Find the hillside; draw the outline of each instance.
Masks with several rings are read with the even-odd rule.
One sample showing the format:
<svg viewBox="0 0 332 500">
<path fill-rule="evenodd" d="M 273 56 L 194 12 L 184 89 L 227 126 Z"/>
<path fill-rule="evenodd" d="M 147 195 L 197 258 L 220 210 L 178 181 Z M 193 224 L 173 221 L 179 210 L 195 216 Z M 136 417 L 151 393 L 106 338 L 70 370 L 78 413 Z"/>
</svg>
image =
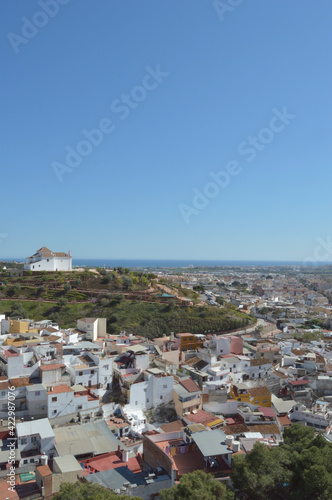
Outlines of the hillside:
<svg viewBox="0 0 332 500">
<path fill-rule="evenodd" d="M 160 284 L 153 274 L 134 273 L 126 269 L 119 268 L 110 272 L 99 270 L 93 272 L 65 273 L 26 273 L 22 276 L 11 276 L 7 273 L 0 274 L 0 280 L 3 284 L 0 288 L 0 312 L 8 315 L 32 318 L 36 320 L 50 319 L 56 322 L 62 327 L 75 327 L 77 319 L 81 317 L 106 317 L 108 333 L 118 333 L 122 330 L 151 338 L 165 334 L 182 332 L 203 333 L 209 331 L 223 331 L 255 324 L 255 319 L 238 311 L 230 303 L 222 308 L 207 305 L 201 306 L 196 305 L 199 301 L 195 292 L 186 289 L 174 290 L 174 295 L 167 294 L 163 284 Z"/>
</svg>

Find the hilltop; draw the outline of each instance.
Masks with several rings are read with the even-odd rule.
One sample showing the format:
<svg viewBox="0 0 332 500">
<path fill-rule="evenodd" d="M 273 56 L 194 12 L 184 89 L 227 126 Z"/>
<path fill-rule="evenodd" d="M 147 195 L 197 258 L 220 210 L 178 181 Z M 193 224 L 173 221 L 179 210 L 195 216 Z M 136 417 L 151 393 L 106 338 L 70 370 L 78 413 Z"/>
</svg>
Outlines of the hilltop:
<svg viewBox="0 0 332 500">
<path fill-rule="evenodd" d="M 38 273 L 24 272 L 23 276 L 3 272 L 0 276 L 0 313 L 25 317 L 32 317 L 39 320 L 48 318 L 56 322 L 62 327 L 74 327 L 79 317 L 106 317 L 108 333 L 118 333 L 124 329 L 131 333 L 151 338 L 165 334 L 182 332 L 203 333 L 207 331 L 220 332 L 255 324 L 256 319 L 246 314 L 239 312 L 235 306 L 226 303 L 224 307 L 214 307 L 206 304 L 202 305 L 198 294 L 192 290 L 181 287 L 171 287 L 151 273 L 132 272 L 128 269 L 118 268 L 111 271 L 97 269 L 90 271 L 64 273 L 60 272 L 48 273 L 44 272 Z"/>
</svg>

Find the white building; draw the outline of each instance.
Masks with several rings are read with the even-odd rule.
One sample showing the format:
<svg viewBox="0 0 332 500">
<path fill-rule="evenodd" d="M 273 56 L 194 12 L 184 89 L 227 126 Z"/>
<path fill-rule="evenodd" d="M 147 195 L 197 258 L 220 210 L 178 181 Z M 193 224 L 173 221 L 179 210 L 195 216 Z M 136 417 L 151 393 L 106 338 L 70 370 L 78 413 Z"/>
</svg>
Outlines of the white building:
<svg viewBox="0 0 332 500">
<path fill-rule="evenodd" d="M 82 318 L 77 320 L 77 329 L 82 332 L 86 334 L 86 339 L 91 340 L 93 343 L 99 337 L 106 337 L 106 318 Z"/>
<path fill-rule="evenodd" d="M 86 388 L 80 385 L 69 387 L 66 385 L 54 387 L 51 391 L 47 392 L 48 401 L 47 404 L 48 418 L 52 419 L 60 417 L 65 417 L 69 416 L 69 419 L 75 415 L 96 414 L 99 409 L 99 399 L 91 394 Z"/>
<path fill-rule="evenodd" d="M 66 368 L 71 378 L 71 382 L 74 384 L 78 384 L 89 387 L 97 386 L 99 388 L 108 389 L 112 387 L 113 371 L 113 359 L 110 357 L 102 357 L 90 352 L 86 352 L 80 356 L 65 355 L 64 358 L 66 364 Z"/>
<path fill-rule="evenodd" d="M 289 414 L 289 417 L 292 423 L 301 421 L 307 423 L 305 424 L 311 426 L 318 430 L 324 430 L 332 424 L 332 411 L 328 407 L 328 403 L 321 401 L 316 401 L 315 406 L 311 409 L 306 408 L 304 405 L 298 403 L 295 405 L 293 407 Z"/>
<path fill-rule="evenodd" d="M 42 247 L 34 254 L 26 259 L 26 262 L 24 266 L 24 270 L 37 271 L 72 271 L 72 257 L 69 251 L 68 253 L 62 252 L 53 252 L 46 247 Z"/>
<path fill-rule="evenodd" d="M 21 454 L 20 466 L 40 461 L 41 455 L 47 455 L 50 459 L 57 455 L 55 448 L 55 436 L 48 419 L 44 417 L 44 419 L 35 420 L 16 424 L 17 447 Z"/>
</svg>

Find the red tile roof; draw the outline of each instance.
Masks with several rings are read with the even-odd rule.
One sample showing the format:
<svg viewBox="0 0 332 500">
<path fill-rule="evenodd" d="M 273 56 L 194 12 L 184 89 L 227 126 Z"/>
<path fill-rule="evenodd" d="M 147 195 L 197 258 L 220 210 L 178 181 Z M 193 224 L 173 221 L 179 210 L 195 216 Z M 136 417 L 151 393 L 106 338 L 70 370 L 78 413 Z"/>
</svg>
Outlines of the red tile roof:
<svg viewBox="0 0 332 500">
<path fill-rule="evenodd" d="M 37 470 L 43 478 L 44 477 L 50 475 L 52 475 L 52 472 L 49 466 L 48 465 L 45 465 L 37 467 Z"/>
<path fill-rule="evenodd" d="M 311 383 L 310 382 L 309 380 L 302 379 L 304 380 L 298 380 L 290 381 L 289 384 L 293 386 L 303 385 L 307 385 Z"/>
<path fill-rule="evenodd" d="M 290 426 L 291 425 L 291 421 L 287 415 L 283 416 L 277 417 L 279 421 L 280 424 L 284 427 Z"/>
<path fill-rule="evenodd" d="M 276 417 L 276 413 L 270 408 L 266 407 L 258 407 L 258 409 L 257 410 L 262 413 L 266 417 Z"/>
<path fill-rule="evenodd" d="M 180 383 L 188 392 L 195 392 L 200 391 L 200 389 L 198 385 L 191 379 L 190 378 L 182 381 L 180 381 Z"/>
<path fill-rule="evenodd" d="M 181 420 L 177 420 L 170 423 L 160 426 L 160 430 L 161 428 L 165 433 L 169 432 L 173 432 L 180 431 L 185 427 L 185 425 Z"/>
<path fill-rule="evenodd" d="M 83 472 L 83 476 L 90 474 L 90 472 L 96 472 L 109 470 L 114 469 L 121 467 L 127 467 L 131 472 L 136 473 L 141 472 L 141 459 L 140 454 L 133 458 L 129 458 L 127 462 L 122 461 L 122 452 L 115 451 L 95 457 L 79 462 L 85 465 Z"/>
<path fill-rule="evenodd" d="M 186 420 L 188 420 L 191 422 L 196 423 L 200 423 L 204 425 L 206 425 L 211 422 L 216 421 L 218 417 L 203 410 L 197 410 L 197 412 L 185 416 Z"/>
<path fill-rule="evenodd" d="M 73 389 L 66 385 L 58 385 L 60 386 L 55 386 L 52 391 L 48 391 L 47 394 L 49 395 L 62 393 L 69 392 L 74 392 Z"/>
<path fill-rule="evenodd" d="M 44 364 L 46 365 L 41 365 L 40 368 L 41 371 L 45 371 L 56 370 L 61 368 L 65 368 L 66 365 L 64 364 Z"/>
</svg>

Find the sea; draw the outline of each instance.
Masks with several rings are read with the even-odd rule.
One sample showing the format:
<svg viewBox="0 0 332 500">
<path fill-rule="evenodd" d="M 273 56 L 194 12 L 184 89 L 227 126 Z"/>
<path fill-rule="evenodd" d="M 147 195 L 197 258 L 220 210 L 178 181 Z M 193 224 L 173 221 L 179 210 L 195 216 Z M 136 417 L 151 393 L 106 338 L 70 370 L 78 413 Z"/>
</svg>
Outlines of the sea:
<svg viewBox="0 0 332 500">
<path fill-rule="evenodd" d="M 229 267 L 259 267 L 302 266 L 304 265 L 303 261 L 262 261 L 240 260 L 173 260 L 163 259 L 159 260 L 147 259 L 73 259 L 73 266 L 110 267 L 144 268 L 179 268 L 202 267 L 214 267 L 218 266 Z M 330 265 L 331 263 L 325 262 L 320 265 Z"/>
<path fill-rule="evenodd" d="M 194 260 L 160 259 L 156 260 L 152 259 L 113 259 L 73 258 L 72 265 L 78 267 L 97 267 L 114 268 L 119 267 L 152 269 L 161 268 L 180 268 L 203 267 L 252 267 L 277 267 L 294 266 L 301 267 L 305 265 L 309 267 L 313 267 L 313 265 L 304 261 L 285 261 L 241 260 Z M 7 259 L 3 258 L 0 260 L 21 262 L 25 262 L 25 259 L 21 258 L 14 259 L 10 258 Z M 332 265 L 332 262 L 316 262 L 321 266 Z"/>
</svg>

